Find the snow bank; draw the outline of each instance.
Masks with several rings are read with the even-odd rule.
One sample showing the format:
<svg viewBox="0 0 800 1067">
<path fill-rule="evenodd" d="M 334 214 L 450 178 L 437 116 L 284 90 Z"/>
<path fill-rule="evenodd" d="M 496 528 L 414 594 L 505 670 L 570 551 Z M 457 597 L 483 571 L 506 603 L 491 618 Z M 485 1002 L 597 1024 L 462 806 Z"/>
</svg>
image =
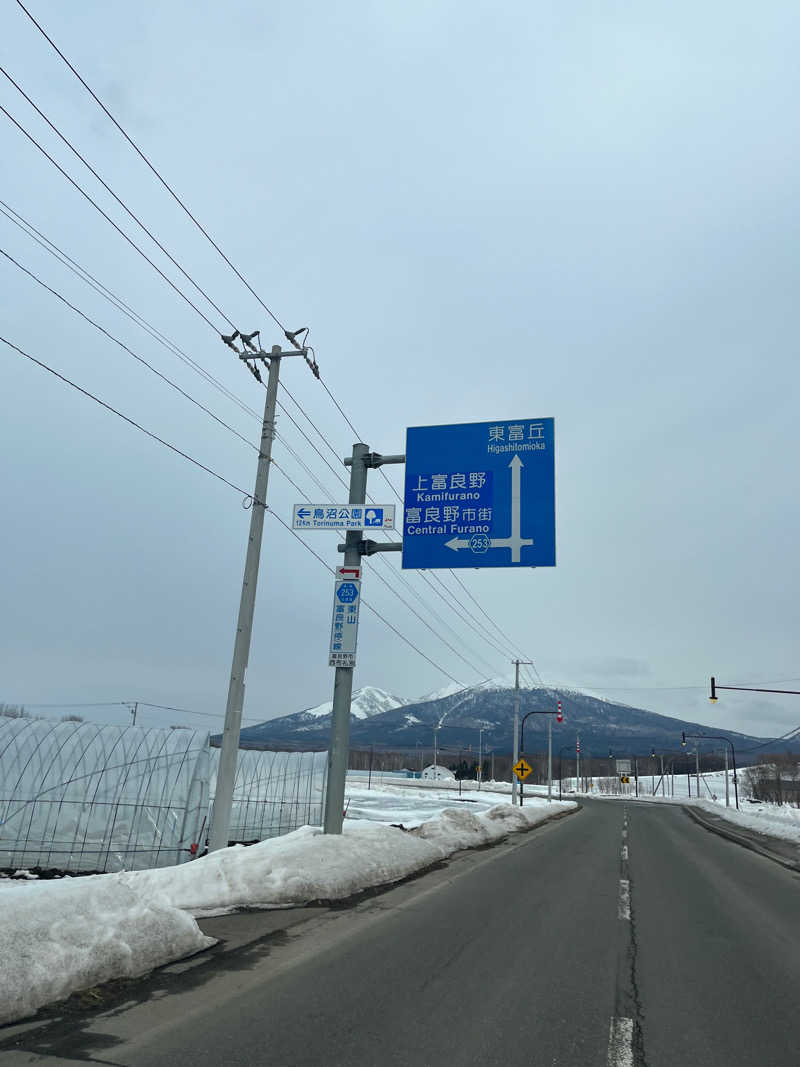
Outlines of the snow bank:
<svg viewBox="0 0 800 1067">
<path fill-rule="evenodd" d="M 532 801 L 528 807 L 517 809 L 506 802 L 479 813 L 450 809 L 410 831 L 372 822 L 348 820 L 341 836 L 326 835 L 312 826 L 250 846 L 233 846 L 177 867 L 19 884 L 3 890 L 0 916 L 0 1024 L 34 1013 L 40 1006 L 112 978 L 137 976 L 165 963 L 199 951 L 215 942 L 200 932 L 193 916 L 220 914 L 240 908 L 285 908 L 319 900 L 342 900 L 365 889 L 399 881 L 463 849 L 494 843 L 510 832 L 529 829 L 556 813 L 574 809 L 576 805 Z"/>
<path fill-rule="evenodd" d="M 0 919 L 0 1024 L 35 1013 L 40 1006 L 113 978 L 138 976 L 166 962 L 198 952 L 216 942 L 202 934 L 193 917 L 156 899 L 141 896 L 119 883 L 117 874 L 86 878 L 32 883 L 3 891 Z"/>
<path fill-rule="evenodd" d="M 439 849 L 400 830 L 371 823 L 346 824 L 342 836 L 324 835 L 319 828 L 305 827 L 279 838 L 275 838 L 250 846 L 232 846 L 180 867 L 159 869 L 117 876 L 139 894 L 154 895 L 197 916 L 223 913 L 243 907 L 258 908 L 276 908 L 296 906 L 315 900 L 334 900 L 346 898 L 365 888 L 391 883 L 439 860 L 442 854 Z"/>
<path fill-rule="evenodd" d="M 734 824 L 765 834 L 800 844 L 800 809 L 785 805 L 780 806 L 767 803 L 756 805 L 745 804 L 739 812 L 732 806 L 726 809 L 723 803 L 703 799 L 699 801 L 693 799 L 690 805 L 713 813 Z"/>
<path fill-rule="evenodd" d="M 461 850 L 497 842 L 511 832 L 529 829 L 558 811 L 575 809 L 575 804 L 541 804 L 521 809 L 503 803 L 480 814 L 450 809 L 410 831 L 365 821 L 347 820 L 341 836 L 324 835 L 320 829 L 309 827 L 250 846 L 233 846 L 178 867 L 115 876 L 139 894 L 153 895 L 196 916 L 219 914 L 242 907 L 271 908 L 298 906 L 314 900 L 340 900 L 365 889 L 394 883 Z"/>
</svg>

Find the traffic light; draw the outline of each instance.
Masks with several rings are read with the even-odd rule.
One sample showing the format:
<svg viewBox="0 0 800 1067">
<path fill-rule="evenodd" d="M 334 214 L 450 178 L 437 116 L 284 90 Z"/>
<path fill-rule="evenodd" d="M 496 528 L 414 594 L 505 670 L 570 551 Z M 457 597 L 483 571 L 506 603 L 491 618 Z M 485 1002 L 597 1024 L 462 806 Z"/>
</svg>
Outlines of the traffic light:
<svg viewBox="0 0 800 1067">
<path fill-rule="evenodd" d="M 711 693 L 709 698 L 711 702 L 717 702 L 715 677 L 713 675 L 710 680 L 711 686 Z"/>
<path fill-rule="evenodd" d="M 562 703 L 559 699 L 557 706 L 557 723 L 563 723 Z"/>
<path fill-rule="evenodd" d="M 685 731 L 682 731 L 682 746 L 686 748 L 687 741 L 686 743 L 686 738 Z"/>
</svg>

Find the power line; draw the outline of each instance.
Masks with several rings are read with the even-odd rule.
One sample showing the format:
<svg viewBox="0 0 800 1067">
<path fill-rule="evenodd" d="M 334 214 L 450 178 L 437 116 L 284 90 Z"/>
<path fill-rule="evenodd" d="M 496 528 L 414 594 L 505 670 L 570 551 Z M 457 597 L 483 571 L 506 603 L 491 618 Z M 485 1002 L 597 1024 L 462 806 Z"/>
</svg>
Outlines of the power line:
<svg viewBox="0 0 800 1067">
<path fill-rule="evenodd" d="M 4 337 L 0 336 L 0 341 L 27 359 L 107 410 L 116 415 L 132 426 L 192 464 L 246 497 L 251 497 L 252 495 L 212 469 L 144 427 L 95 395 L 64 376 L 53 368 L 33 356 Z"/>
<path fill-rule="evenodd" d="M 67 172 L 25 128 L 0 103 L 0 109 L 13 124 L 50 162 L 69 182 L 123 238 L 199 316 L 219 337 L 220 332 L 214 324 L 197 306 L 153 261 L 98 204 Z"/>
<path fill-rule="evenodd" d="M 21 264 L 4 249 L 0 247 L 0 254 L 85 321 L 118 346 L 185 398 L 240 440 L 258 453 L 258 447 L 226 422 L 219 418 L 216 414 L 156 368 L 149 362 L 74 305 L 64 296 L 49 286 L 37 275 Z"/>
<path fill-rule="evenodd" d="M 232 328 L 236 328 L 231 320 L 154 235 L 141 220 L 113 190 L 97 171 L 75 147 L 72 143 L 54 124 L 10 74 L 0 65 L 0 72 L 16 89 L 69 150 L 76 156 L 124 211 L 157 246 L 168 259 Z"/>
<path fill-rule="evenodd" d="M 260 420 L 258 413 L 171 340 L 78 262 L 72 258 L 31 223 L 0 198 L 0 213 L 81 280 L 147 333 L 155 340 L 198 374 L 209 384 L 234 403 L 244 412 Z"/>
<path fill-rule="evenodd" d="M 147 332 L 154 339 L 198 374 L 228 399 L 232 400 L 245 413 L 260 421 L 258 413 L 243 401 L 143 317 L 38 230 L 26 219 L 0 199 L 0 213 L 13 223 L 96 292 Z M 32 273 L 20 265 L 9 254 L 3 253 L 19 268 L 29 274 L 50 292 L 128 351 L 127 347 L 90 319 Z M 276 436 L 287 450 L 326 496 L 330 495 L 282 434 L 276 432 Z M 213 418 L 256 449 L 249 441 L 209 411 Z M 302 492 L 274 459 L 273 465 L 301 492 Z M 298 430 L 307 440 L 307 434 L 295 423 Z M 188 396 L 180 387 L 170 382 L 179 391 Z M 207 410 L 200 402 L 190 399 L 200 407 Z M 159 371 L 151 368 L 157 374 L 163 377 Z"/>
<path fill-rule="evenodd" d="M 245 497 L 259 503 L 319 561 L 329 573 L 333 570 L 320 555 L 302 540 L 290 526 L 275 512 L 268 508 L 264 502 L 255 500 L 251 494 L 201 462 L 144 427 L 89 391 L 80 386 L 4 337 L 0 336 L 0 341 L 16 352 L 96 403 L 163 446 L 167 448 Z M 363 605 L 379 618 L 392 632 L 436 669 L 459 685 L 464 685 L 449 672 L 420 649 L 394 626 L 378 609 L 362 598 Z"/>
<path fill-rule="evenodd" d="M 17 0 L 18 5 L 111 121 L 155 176 L 161 184 L 247 288 L 267 313 L 286 335 L 287 331 L 278 318 L 262 300 L 206 230 L 195 217 L 181 199 L 129 135 L 79 73 L 63 52 L 58 47 L 41 25 L 28 10 L 21 1 Z"/>
<path fill-rule="evenodd" d="M 257 452 L 258 448 L 217 416 L 208 408 L 189 394 L 174 382 L 155 368 L 146 360 L 104 328 L 93 320 L 69 301 L 61 294 L 49 286 L 33 272 L 22 265 L 8 253 L 4 250 L 0 248 L 0 252 L 13 264 L 82 318 L 97 329 L 105 336 L 110 339 L 162 380 L 176 390 L 183 396 L 240 439 L 246 443 Z M 421 622 L 426 626 L 451 649 L 454 653 L 471 667 L 472 670 L 477 669 L 451 645 L 435 631 L 425 619 L 394 590 L 385 581 L 378 573 L 379 580 L 383 581 L 388 587 Z M 321 490 L 330 496 L 308 467 L 286 441 L 282 439 L 285 446 Z M 305 497 L 305 495 L 297 484 L 277 462 L 274 462 L 274 466 L 294 487 L 301 495 Z M 308 438 L 308 436 L 291 416 L 287 411 L 287 415 L 302 435 L 313 445 Z M 395 576 L 408 588 L 412 595 L 419 597 L 402 577 L 395 572 Z M 321 437 L 333 451 L 333 448 L 321 432 L 317 429 Z M 299 410 L 304 411 L 297 401 L 292 397 L 293 400 Z M 303 413 L 310 425 L 314 426 L 314 424 L 304 412 Z M 452 628 L 448 627 L 453 633 L 457 640 L 461 640 Z M 394 569 L 384 560 L 390 570 Z M 448 625 L 438 616 L 443 625 Z M 315 447 L 315 451 L 324 459 Z M 326 464 L 332 471 L 332 469 L 326 460 Z M 435 615 L 434 609 L 428 608 Z M 3 212 L 8 218 L 7 212 Z M 41 245 L 42 241 L 36 241 Z M 12 222 L 17 220 L 11 218 Z"/>
<path fill-rule="evenodd" d="M 53 49 L 72 72 L 91 96 L 128 142 L 175 201 L 182 209 L 225 261 L 264 309 L 282 330 L 289 340 L 296 343 L 293 337 L 288 334 L 284 326 L 280 321 L 273 313 L 226 255 L 210 235 L 189 210 L 177 194 L 165 180 L 156 168 L 120 124 L 80 74 L 62 51 L 58 47 L 41 25 L 21 2 L 21 0 L 17 0 L 17 4 L 48 42 Z M 83 158 L 49 121 L 30 99 L 27 95 L 23 93 L 28 101 L 54 130 L 58 135 L 71 149 L 92 172 L 111 194 L 124 208 L 155 242 L 159 247 L 185 275 L 206 298 L 209 302 L 222 316 L 233 327 L 232 321 L 226 317 L 207 295 L 180 266 L 169 254 L 163 246 L 141 222 L 113 192 Z M 354 434 L 358 437 L 358 433 L 354 425 L 325 382 L 321 382 L 326 392 Z M 450 573 L 457 580 L 464 590 L 477 605 L 489 621 L 501 635 L 504 641 L 508 643 L 511 648 L 513 644 L 500 628 L 485 612 L 472 595 L 454 574 L 451 569 Z M 330 444 L 322 433 L 305 412 L 291 393 L 286 389 L 287 393 L 298 407 L 308 421 L 335 455 L 337 455 L 336 451 Z M 304 435 L 308 441 L 323 460 L 338 480 L 346 487 L 346 483 L 316 448 L 305 433 Z M 451 591 L 441 583 L 447 594 L 460 606 L 463 611 L 468 611 L 465 607 Z M 303 433 L 299 426 L 283 405 L 279 405 L 281 409 L 290 419 L 297 428 L 299 432 Z M 162 275 L 177 292 L 194 307 L 194 304 L 171 282 L 159 271 Z M 143 255 L 140 249 L 112 222 L 122 235 Z M 381 471 L 384 477 L 397 496 L 397 492 L 393 487 L 383 471 Z M 23 92 L 10 77 L 7 75 L 20 92 Z M 430 581 L 426 575 L 423 579 L 430 585 Z M 148 259 L 152 266 L 157 270 L 159 269 Z M 66 173 L 62 169 L 62 173 L 71 181 Z M 55 165 L 58 166 L 52 158 L 48 156 Z M 105 218 L 108 218 L 99 207 Z M 483 633 L 483 640 L 487 636 Z M 27 133 L 26 136 L 33 140 Z M 76 185 L 82 193 L 83 191 Z M 207 323 L 210 320 L 206 319 Z M 25 134 L 26 131 L 22 130 Z M 14 123 L 19 126 L 16 122 Z"/>
</svg>

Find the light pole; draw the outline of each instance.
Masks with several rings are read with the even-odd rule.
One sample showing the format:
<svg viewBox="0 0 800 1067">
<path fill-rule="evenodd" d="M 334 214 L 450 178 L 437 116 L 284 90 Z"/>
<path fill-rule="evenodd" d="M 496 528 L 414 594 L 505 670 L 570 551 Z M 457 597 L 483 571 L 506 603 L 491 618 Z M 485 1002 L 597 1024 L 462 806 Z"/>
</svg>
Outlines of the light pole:
<svg viewBox="0 0 800 1067">
<path fill-rule="evenodd" d="M 735 795 L 736 810 L 739 810 L 737 770 L 736 766 L 734 745 L 730 739 L 722 735 L 693 735 L 682 732 L 682 744 L 685 749 L 686 745 L 686 738 L 698 739 L 711 739 L 723 741 L 730 746 L 732 756 L 733 768 L 733 776 Z M 729 806 L 728 780 L 727 767 L 727 749 L 726 752 L 726 766 L 725 770 L 726 788 L 726 806 Z M 699 754 L 697 755 L 698 777 L 698 800 L 699 798 Z M 700 749 L 698 745 L 696 752 Z"/>
<path fill-rule="evenodd" d="M 552 716 L 556 715 L 558 724 L 563 722 L 562 705 L 559 699 L 556 712 L 550 711 L 536 710 L 526 713 L 521 720 L 520 731 L 519 756 L 524 752 L 524 727 L 526 719 L 533 715 L 549 715 L 548 722 L 548 802 L 552 801 Z M 523 783 L 520 781 L 520 807 L 523 803 Z"/>
</svg>

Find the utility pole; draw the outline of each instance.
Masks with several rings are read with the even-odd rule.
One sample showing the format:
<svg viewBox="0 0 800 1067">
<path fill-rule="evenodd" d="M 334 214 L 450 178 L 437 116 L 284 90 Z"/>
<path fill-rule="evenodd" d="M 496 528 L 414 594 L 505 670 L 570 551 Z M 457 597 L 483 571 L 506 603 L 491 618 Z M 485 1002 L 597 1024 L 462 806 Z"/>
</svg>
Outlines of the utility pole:
<svg viewBox="0 0 800 1067">
<path fill-rule="evenodd" d="M 552 717 L 548 715 L 548 803 L 550 803 L 552 799 Z"/>
<path fill-rule="evenodd" d="M 520 702 L 519 671 L 520 665 L 530 665 L 532 661 L 522 661 L 517 659 L 513 661 L 516 669 L 515 680 L 514 712 L 513 727 L 513 762 L 512 766 L 516 766 L 520 757 L 518 737 L 519 733 L 519 712 Z M 519 785 L 517 777 L 512 770 L 512 805 L 517 803 Z"/>
<path fill-rule="evenodd" d="M 696 763 L 696 776 L 697 798 L 699 801 L 700 797 L 700 783 L 699 760 L 699 746 L 697 746 L 695 751 Z"/>
<path fill-rule="evenodd" d="M 331 735 L 328 757 L 328 767 L 324 814 L 324 832 L 329 835 L 342 833 L 344 795 L 349 746 L 350 715 L 354 667 L 337 667 L 335 673 Z M 351 461 L 349 496 L 349 504 L 364 504 L 366 500 L 367 470 L 365 458 L 369 452 L 368 445 L 356 442 L 353 447 Z M 343 566 L 361 569 L 361 558 L 359 544 L 363 536 L 363 531 L 355 530 L 346 532 Z"/>
<path fill-rule="evenodd" d="M 331 734 L 328 757 L 327 785 L 324 808 L 324 834 L 341 834 L 344 815 L 344 797 L 349 748 L 349 736 L 354 666 L 335 666 L 335 674 Z M 371 452 L 365 443 L 354 443 L 351 456 L 343 462 L 350 467 L 349 505 L 363 505 L 366 501 L 367 473 L 369 468 L 376 468 L 386 463 L 405 463 L 405 455 L 384 456 Z M 345 543 L 339 547 L 344 553 L 343 566 L 360 571 L 362 555 L 370 555 L 377 551 L 396 551 L 402 548 L 400 541 L 383 544 L 363 540 L 363 530 L 347 530 Z"/>
<path fill-rule="evenodd" d="M 281 358 L 285 355 L 300 355 L 299 351 L 282 352 L 280 346 L 273 346 L 270 353 L 269 371 L 254 494 L 252 500 L 249 535 L 240 602 L 216 787 L 208 845 L 210 852 L 227 847 L 228 843 L 245 687 L 245 677 L 249 656 L 271 456 L 275 425 L 275 413 Z"/>
<path fill-rule="evenodd" d="M 481 787 L 482 773 L 482 752 L 483 754 L 482 745 L 482 738 L 483 728 L 479 728 L 479 755 L 477 779 L 478 783 L 477 787 L 479 791 Z"/>
<path fill-rule="evenodd" d="M 434 753 L 433 770 L 434 780 L 437 780 L 438 752 L 438 731 L 439 727 L 438 725 L 434 727 Z"/>
<path fill-rule="evenodd" d="M 133 707 L 131 709 L 132 721 L 132 725 L 136 725 L 136 718 L 138 710 L 138 701 L 133 703 Z"/>
<path fill-rule="evenodd" d="M 726 807 L 730 807 L 729 800 L 729 791 L 728 768 L 728 752 L 727 747 L 724 750 L 724 759 L 725 765 L 724 769 L 725 775 L 725 799 Z"/>
</svg>

